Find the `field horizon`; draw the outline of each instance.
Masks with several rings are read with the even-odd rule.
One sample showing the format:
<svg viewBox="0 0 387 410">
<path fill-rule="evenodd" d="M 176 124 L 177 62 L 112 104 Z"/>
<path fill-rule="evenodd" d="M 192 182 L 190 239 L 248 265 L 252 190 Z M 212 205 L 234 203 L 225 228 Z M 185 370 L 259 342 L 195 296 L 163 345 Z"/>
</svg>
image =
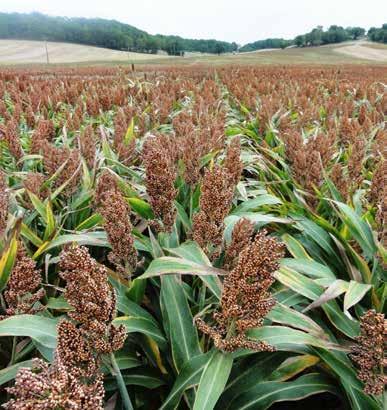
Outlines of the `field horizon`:
<svg viewBox="0 0 387 410">
<path fill-rule="evenodd" d="M 344 64 L 387 64 L 387 45 L 360 40 L 327 45 L 300 48 L 294 47 L 283 49 L 265 49 L 251 52 L 231 53 L 226 53 L 219 55 L 214 55 L 198 53 L 186 53 L 185 57 L 169 56 L 165 54 L 152 54 L 122 51 L 93 46 L 71 43 L 38 41 L 32 40 L 16 40 L 0 39 L 0 66 L 47 65 L 46 43 L 50 66 L 65 64 L 112 64 L 179 65 L 186 65 L 207 64 L 212 65 L 235 64 L 300 64 L 309 65 L 321 64 L 325 65 Z"/>
</svg>

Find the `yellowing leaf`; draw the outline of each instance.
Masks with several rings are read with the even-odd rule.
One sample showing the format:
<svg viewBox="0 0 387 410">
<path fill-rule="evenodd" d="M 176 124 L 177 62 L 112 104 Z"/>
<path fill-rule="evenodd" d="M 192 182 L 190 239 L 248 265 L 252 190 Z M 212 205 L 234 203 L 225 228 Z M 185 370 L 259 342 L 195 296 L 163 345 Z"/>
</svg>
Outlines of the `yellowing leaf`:
<svg viewBox="0 0 387 410">
<path fill-rule="evenodd" d="M 7 283 L 15 262 L 16 258 L 18 245 L 17 238 L 17 234 L 15 233 L 7 249 L 3 254 L 0 260 L 0 292 L 6 287 Z"/>
</svg>

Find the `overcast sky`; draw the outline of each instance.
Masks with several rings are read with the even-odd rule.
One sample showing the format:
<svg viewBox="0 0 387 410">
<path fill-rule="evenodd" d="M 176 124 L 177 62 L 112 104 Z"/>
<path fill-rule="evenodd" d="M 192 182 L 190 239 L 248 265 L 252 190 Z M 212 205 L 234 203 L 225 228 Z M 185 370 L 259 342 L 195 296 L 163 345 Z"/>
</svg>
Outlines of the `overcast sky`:
<svg viewBox="0 0 387 410">
<path fill-rule="evenodd" d="M 215 38 L 219 40 L 234 41 L 241 44 L 271 37 L 293 38 L 298 34 L 306 32 L 318 25 L 328 26 L 334 23 L 345 27 L 357 25 L 367 28 L 374 26 L 380 26 L 387 21 L 387 0 L 189 0 L 47 0 L 0 0 L 0 11 L 11 12 L 26 12 L 37 11 L 51 15 L 68 16 L 96 17 L 113 19 L 130 24 L 153 34 L 174 34 L 189 38 Z"/>
</svg>

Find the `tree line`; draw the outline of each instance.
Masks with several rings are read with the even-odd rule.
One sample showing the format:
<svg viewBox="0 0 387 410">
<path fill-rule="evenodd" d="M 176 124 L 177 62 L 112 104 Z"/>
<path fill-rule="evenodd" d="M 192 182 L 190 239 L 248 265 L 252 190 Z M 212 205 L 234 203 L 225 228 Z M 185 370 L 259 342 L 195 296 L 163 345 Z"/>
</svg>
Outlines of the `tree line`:
<svg viewBox="0 0 387 410">
<path fill-rule="evenodd" d="M 355 40 L 365 35 L 366 29 L 359 27 L 344 27 L 333 25 L 324 31 L 323 27 L 319 26 L 307 33 L 297 36 L 291 40 L 280 38 L 271 38 L 250 43 L 238 48 L 238 44 L 223 41 L 198 39 L 186 39 L 179 36 L 165 35 L 152 35 L 135 27 L 114 20 L 59 17 L 54 17 L 36 13 L 23 14 L 19 13 L 0 13 L 0 38 L 56 41 L 76 43 L 122 50 L 156 54 L 160 49 L 171 55 L 182 55 L 186 52 L 197 52 L 218 54 L 237 51 L 245 52 L 271 48 L 285 48 L 291 46 L 305 47 L 336 43 L 348 40 Z M 371 41 L 387 43 L 387 24 L 383 24 L 381 28 L 371 28 L 367 34 Z"/>
<path fill-rule="evenodd" d="M 318 26 L 309 32 L 298 36 L 291 40 L 287 40 L 282 38 L 274 38 L 262 40 L 247 44 L 240 48 L 239 51 L 252 51 L 269 48 L 285 48 L 291 46 L 305 47 L 310 46 L 315 46 L 338 43 L 349 40 L 356 40 L 364 36 L 365 36 L 366 30 L 361 27 L 349 27 L 345 28 L 341 26 L 332 25 L 325 31 L 322 26 Z M 370 28 L 367 34 L 369 40 L 387 43 L 387 24 L 383 24 L 382 28 Z"/>
<path fill-rule="evenodd" d="M 285 48 L 294 44 L 292 40 L 286 40 L 282 38 L 268 38 L 270 39 L 259 40 L 255 42 L 251 43 L 249 43 L 240 48 L 239 51 L 244 52 L 254 51 L 262 49 L 281 48 Z"/>
<path fill-rule="evenodd" d="M 377 28 L 373 27 L 369 29 L 368 34 L 368 38 L 372 41 L 384 43 L 387 43 L 387 23 L 385 23 L 379 28 Z"/>
<path fill-rule="evenodd" d="M 325 32 L 322 26 L 318 26 L 308 33 L 301 35 L 296 36 L 294 40 L 294 44 L 301 47 L 310 46 L 315 46 L 338 43 L 349 40 L 356 40 L 359 38 L 364 36 L 366 31 L 364 28 L 358 27 L 351 27 L 345 28 L 341 26 L 331 25 Z"/>
<path fill-rule="evenodd" d="M 177 36 L 151 35 L 130 25 L 113 20 L 58 17 L 47 16 L 40 13 L 31 13 L 27 14 L 17 13 L 0 13 L 0 38 L 56 41 L 77 43 L 114 49 L 148 53 L 155 53 L 159 50 L 163 50 L 171 55 L 180 55 L 187 51 L 209 53 L 220 53 L 236 51 L 239 46 L 235 43 L 213 40 L 187 39 Z"/>
</svg>

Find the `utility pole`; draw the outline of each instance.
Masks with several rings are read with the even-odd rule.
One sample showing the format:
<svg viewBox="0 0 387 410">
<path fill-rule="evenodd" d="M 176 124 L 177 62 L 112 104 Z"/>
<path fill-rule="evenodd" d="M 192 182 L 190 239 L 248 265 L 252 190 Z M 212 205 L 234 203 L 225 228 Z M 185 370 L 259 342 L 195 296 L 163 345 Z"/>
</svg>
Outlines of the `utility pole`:
<svg viewBox="0 0 387 410">
<path fill-rule="evenodd" d="M 133 72 L 135 71 L 134 64 L 135 63 L 131 62 L 131 58 L 130 49 L 128 46 L 128 55 L 129 63 L 131 64 L 131 68 Z"/>
<path fill-rule="evenodd" d="M 46 61 L 48 65 L 49 63 L 49 56 L 48 51 L 47 40 L 45 40 L 45 44 L 46 56 Z"/>
</svg>

